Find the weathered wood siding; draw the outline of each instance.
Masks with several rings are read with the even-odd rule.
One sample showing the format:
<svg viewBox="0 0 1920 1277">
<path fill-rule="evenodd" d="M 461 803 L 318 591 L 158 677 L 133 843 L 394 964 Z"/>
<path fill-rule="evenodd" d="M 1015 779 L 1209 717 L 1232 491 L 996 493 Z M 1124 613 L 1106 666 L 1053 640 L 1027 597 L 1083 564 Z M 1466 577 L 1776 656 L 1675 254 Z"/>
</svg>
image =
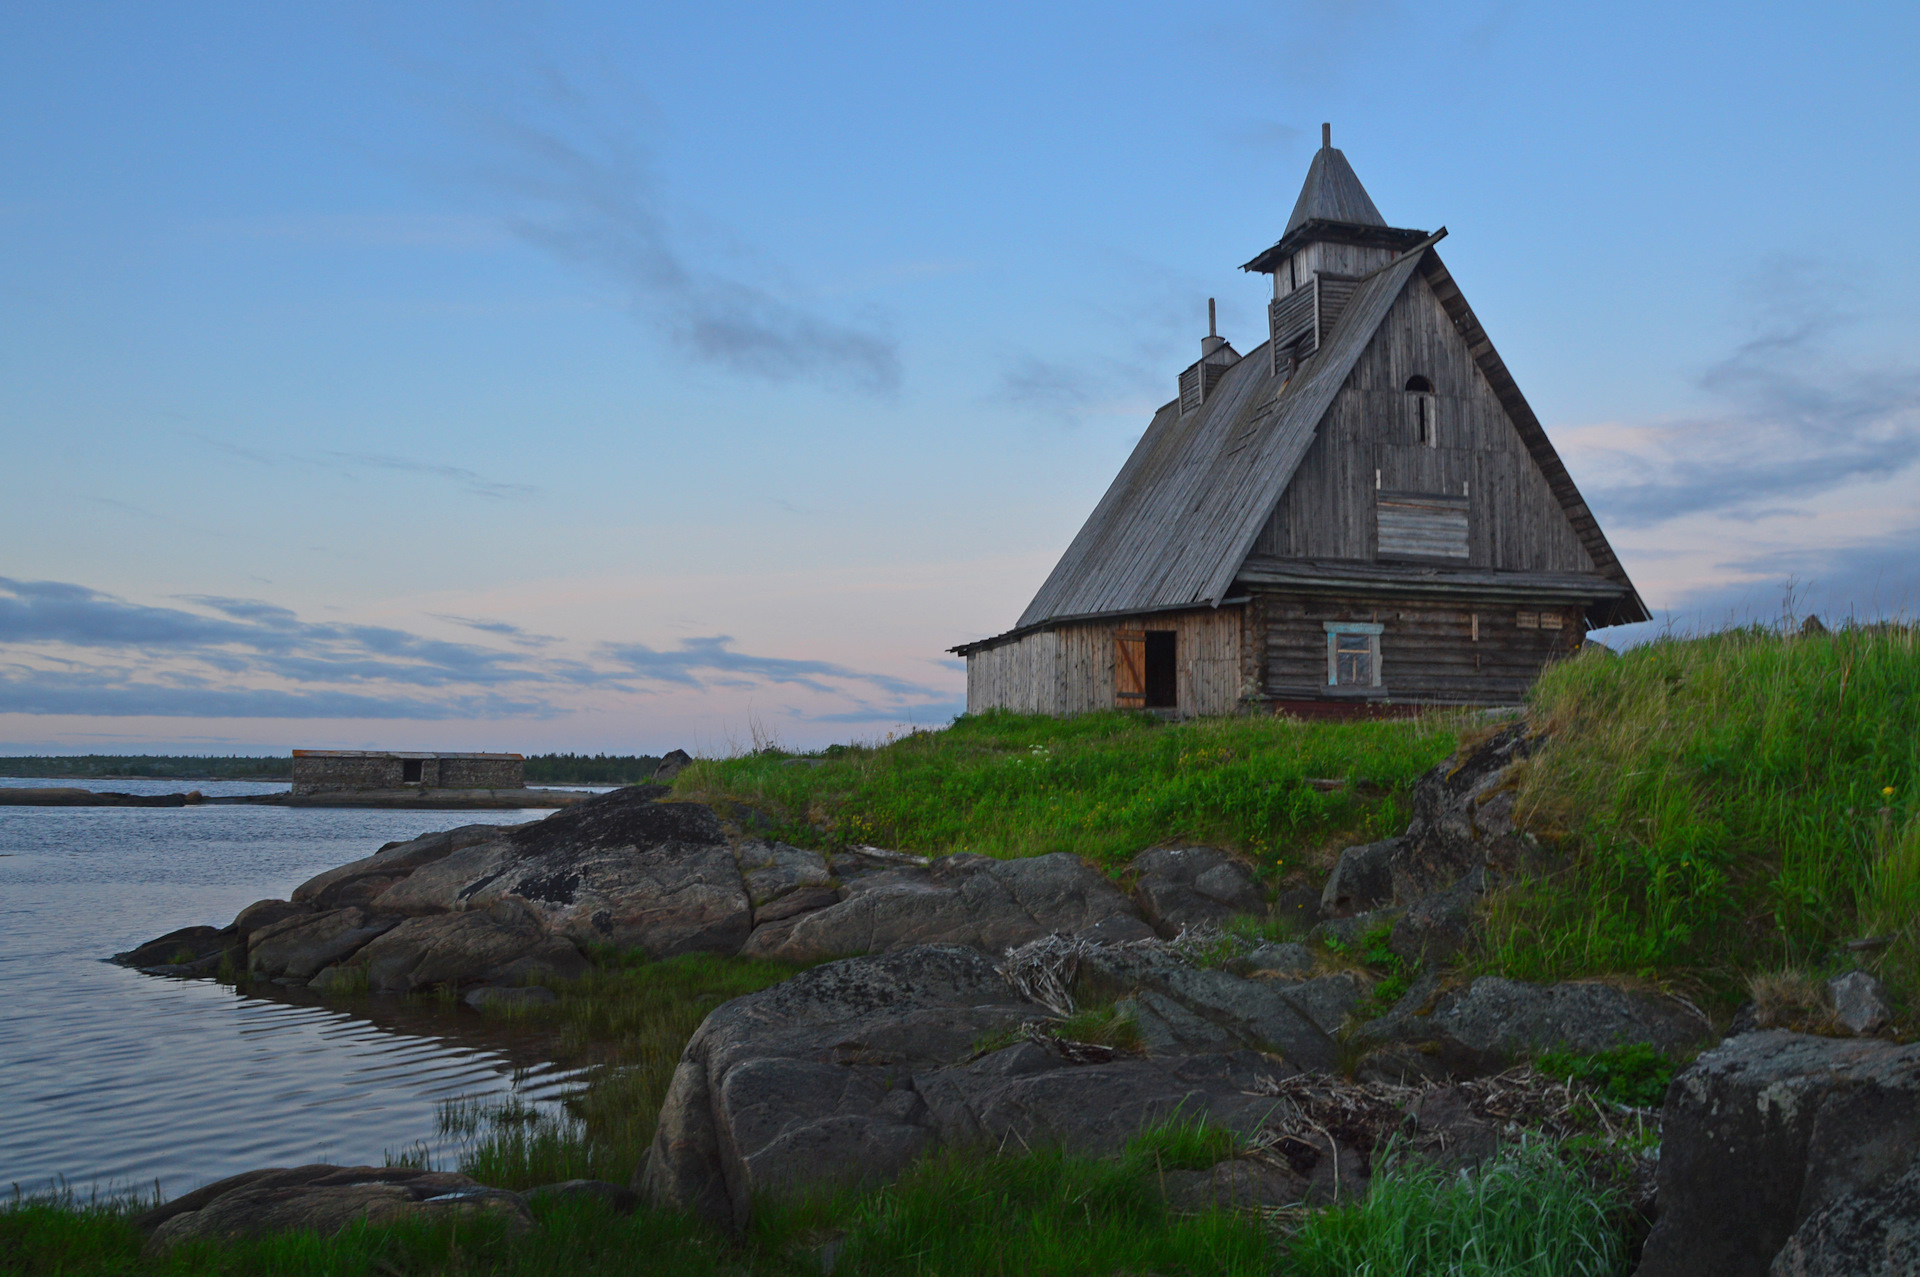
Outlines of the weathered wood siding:
<svg viewBox="0 0 1920 1277">
<path fill-rule="evenodd" d="M 1467 498 L 1470 507 L 1466 566 L 1522 571 L 1594 572 L 1593 562 L 1468 347 L 1424 278 L 1415 274 L 1393 306 L 1323 418 L 1318 434 L 1256 543 L 1255 553 L 1297 558 L 1374 560 L 1380 556 L 1376 520 L 1376 492 L 1445 494 Z M 1437 447 L 1418 442 L 1417 397 L 1403 389 L 1415 374 L 1431 381 Z"/>
<path fill-rule="evenodd" d="M 972 714 L 996 707 L 1025 713 L 1058 714 L 1058 637 L 1054 631 L 1040 631 L 967 655 L 967 711 Z"/>
<path fill-rule="evenodd" d="M 1512 603 L 1412 602 L 1262 594 L 1250 603 L 1250 627 L 1259 633 L 1265 661 L 1264 693 L 1273 700 L 1317 700 L 1329 697 L 1326 622 L 1368 622 L 1380 624 L 1380 695 L 1393 701 L 1444 704 L 1511 704 L 1519 702 L 1547 662 L 1576 650 L 1586 632 L 1578 607 L 1537 607 Z"/>
<path fill-rule="evenodd" d="M 1001 707 L 1023 712 L 1065 715 L 1115 707 L 1116 632 L 1122 630 L 1171 631 L 1176 635 L 1176 712 L 1183 717 L 1237 713 L 1254 670 L 1243 661 L 1243 614 L 1239 605 L 1182 612 L 1152 614 L 1064 624 L 967 655 L 969 713 Z"/>
</svg>

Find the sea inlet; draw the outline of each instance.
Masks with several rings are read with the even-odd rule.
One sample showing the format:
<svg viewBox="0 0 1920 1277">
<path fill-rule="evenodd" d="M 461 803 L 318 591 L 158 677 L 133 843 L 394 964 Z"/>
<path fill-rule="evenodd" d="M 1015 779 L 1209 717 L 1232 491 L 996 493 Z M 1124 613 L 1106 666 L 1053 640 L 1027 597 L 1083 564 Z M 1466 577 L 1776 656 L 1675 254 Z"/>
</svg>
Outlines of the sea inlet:
<svg viewBox="0 0 1920 1277">
<path fill-rule="evenodd" d="M 210 805 L 181 808 L 0 807 L 0 1186 L 29 1195 L 65 1186 L 82 1196 L 127 1192 L 176 1194 L 245 1169 L 322 1161 L 357 1165 L 423 1154 L 450 1169 L 459 1148 L 435 1122 L 442 1102 L 484 1096 L 550 1106 L 573 1084 L 573 1074 L 544 1063 L 537 1040 L 457 1006 L 381 997 L 331 1004 L 307 995 L 242 994 L 212 981 L 150 977 L 103 960 L 181 925 L 227 923 L 245 904 L 286 894 L 308 876 L 429 830 L 470 823 L 510 824 L 545 816 L 545 811 L 418 812 Z M 209 796 L 271 792 L 284 784 L 121 780 L 92 786 L 138 794 L 198 788 Z M 74 784 L 9 778 L 0 785 Z"/>
</svg>

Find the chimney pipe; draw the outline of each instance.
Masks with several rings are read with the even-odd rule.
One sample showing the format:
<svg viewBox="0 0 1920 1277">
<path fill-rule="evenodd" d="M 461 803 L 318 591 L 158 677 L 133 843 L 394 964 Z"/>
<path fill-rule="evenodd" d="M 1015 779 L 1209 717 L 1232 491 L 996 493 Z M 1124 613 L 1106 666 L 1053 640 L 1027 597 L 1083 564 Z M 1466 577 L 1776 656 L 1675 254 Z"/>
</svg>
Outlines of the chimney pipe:
<svg viewBox="0 0 1920 1277">
<path fill-rule="evenodd" d="M 1322 149 L 1331 149 L 1331 127 L 1330 122 L 1323 122 L 1322 127 Z"/>
<path fill-rule="evenodd" d="M 1228 344 L 1217 335 L 1216 311 L 1215 298 L 1208 298 L 1209 334 L 1202 340 L 1202 356 L 1203 360 Z"/>
</svg>

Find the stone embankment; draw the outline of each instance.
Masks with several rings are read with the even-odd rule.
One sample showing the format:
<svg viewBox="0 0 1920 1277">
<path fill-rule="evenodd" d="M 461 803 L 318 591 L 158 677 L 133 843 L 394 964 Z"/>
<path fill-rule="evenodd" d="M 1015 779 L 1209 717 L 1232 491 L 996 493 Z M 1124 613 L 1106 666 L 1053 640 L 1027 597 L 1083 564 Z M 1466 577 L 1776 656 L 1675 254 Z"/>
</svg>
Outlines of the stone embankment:
<svg viewBox="0 0 1920 1277">
<path fill-rule="evenodd" d="M 1712 1036 L 1700 1013 L 1676 999 L 1596 982 L 1541 986 L 1491 976 L 1454 984 L 1426 974 L 1383 1010 L 1372 977 L 1339 955 L 1378 936 L 1413 969 L 1436 969 L 1467 944 L 1481 894 L 1537 867 L 1534 842 L 1513 823 L 1513 765 L 1531 746 L 1517 725 L 1422 778 L 1405 834 L 1345 852 L 1324 888 L 1309 943 L 1231 943 L 1220 929 L 1240 918 L 1269 919 L 1300 902 L 1270 901 L 1250 863 L 1218 847 L 1161 847 L 1135 857 L 1122 885 L 1072 854 L 1003 862 L 972 854 L 925 858 L 866 846 L 819 852 L 752 835 L 700 803 L 669 802 L 658 785 L 619 789 L 523 826 L 465 826 L 390 845 L 244 910 L 230 925 L 175 931 L 117 959 L 157 974 L 197 976 L 225 968 L 263 982 L 392 993 L 455 989 L 471 1005 L 552 998 L 545 986 L 584 973 L 592 948 L 748 955 L 821 965 L 713 1011 L 684 1050 L 633 1192 L 738 1228 L 754 1200 L 835 1183 L 882 1183 L 934 1148 L 1060 1145 L 1090 1154 L 1117 1151 L 1145 1122 L 1206 1120 L 1247 1136 L 1241 1156 L 1168 1177 L 1166 1192 L 1179 1203 L 1324 1201 L 1365 1188 L 1375 1150 L 1390 1136 L 1449 1165 L 1470 1165 L 1535 1116 L 1557 1111 L 1540 1076 L 1511 1066 L 1542 1050 L 1596 1051 L 1642 1042 L 1678 1058 Z M 1917 1270 L 1848 1266 L 1862 1255 L 1913 1251 L 1920 1048 L 1762 1032 L 1730 1038 L 1677 1079 L 1668 1097 L 1656 1224 L 1643 1272 L 1821 1273 Z M 211 1186 L 151 1225 L 156 1238 L 253 1227 L 245 1221 L 446 1209 L 524 1210 L 475 1186 L 345 1168 L 301 1168 Z M 1131 1027 L 1125 1046 L 1074 1040 L 1069 1016 L 1090 1006 Z M 1870 988 L 1835 990 L 1861 1024 L 1879 1028 Z"/>
</svg>

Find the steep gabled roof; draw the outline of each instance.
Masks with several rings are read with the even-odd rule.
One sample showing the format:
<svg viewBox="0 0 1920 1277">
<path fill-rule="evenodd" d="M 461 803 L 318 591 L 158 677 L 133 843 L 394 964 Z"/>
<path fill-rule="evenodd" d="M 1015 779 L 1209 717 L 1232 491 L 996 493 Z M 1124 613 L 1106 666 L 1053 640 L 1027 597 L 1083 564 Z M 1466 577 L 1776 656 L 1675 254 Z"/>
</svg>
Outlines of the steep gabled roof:
<svg viewBox="0 0 1920 1277">
<path fill-rule="evenodd" d="M 1160 409 L 1126 464 L 1018 622 L 1014 632 L 1064 619 L 1220 604 L 1317 434 L 1317 426 L 1416 269 L 1422 273 L 1462 335 L 1602 577 L 1625 587 L 1625 597 L 1611 606 L 1614 623 L 1646 619 L 1648 613 L 1530 407 L 1432 247 L 1404 255 L 1361 282 L 1320 349 L 1299 366 L 1286 384 L 1277 386 L 1266 343 L 1233 366 L 1201 407 L 1182 416 L 1177 400 Z"/>
<path fill-rule="evenodd" d="M 1201 407 L 1182 417 L 1177 401 L 1161 409 L 1119 475 L 1019 621 L 1021 627 L 1070 616 L 1218 603 L 1315 437 L 1316 427 L 1423 255 L 1409 254 L 1360 284 L 1326 340 L 1284 386 L 1277 387 L 1265 343 L 1235 365 Z"/>
</svg>

